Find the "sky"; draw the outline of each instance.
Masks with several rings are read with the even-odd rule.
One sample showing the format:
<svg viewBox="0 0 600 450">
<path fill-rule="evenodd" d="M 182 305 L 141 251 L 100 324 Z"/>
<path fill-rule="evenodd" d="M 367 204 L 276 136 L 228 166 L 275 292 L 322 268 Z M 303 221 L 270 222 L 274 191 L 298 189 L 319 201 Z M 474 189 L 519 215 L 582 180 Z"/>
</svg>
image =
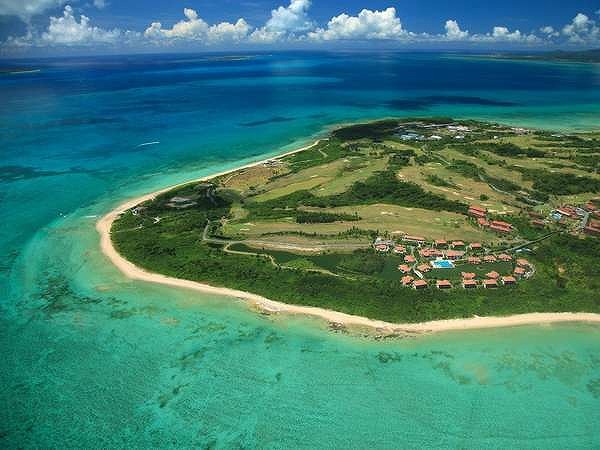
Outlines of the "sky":
<svg viewBox="0 0 600 450">
<path fill-rule="evenodd" d="M 47 56 L 69 54 L 94 54 L 136 52 L 213 51 L 275 49 L 342 49 L 358 48 L 514 50 L 523 49 L 579 49 L 600 47 L 600 0 L 395 0 L 169 0 L 0 0 L 0 56 Z"/>
</svg>

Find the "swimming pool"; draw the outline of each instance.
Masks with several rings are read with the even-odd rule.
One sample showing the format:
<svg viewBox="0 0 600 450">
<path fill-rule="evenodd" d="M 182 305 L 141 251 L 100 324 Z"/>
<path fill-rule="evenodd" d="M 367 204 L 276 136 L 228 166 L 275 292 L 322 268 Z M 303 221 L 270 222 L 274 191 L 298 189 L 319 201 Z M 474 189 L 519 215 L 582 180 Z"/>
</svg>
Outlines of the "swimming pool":
<svg viewBox="0 0 600 450">
<path fill-rule="evenodd" d="M 452 261 L 448 260 L 437 260 L 432 262 L 432 266 L 435 268 L 448 269 L 454 268 L 455 267 Z"/>
</svg>

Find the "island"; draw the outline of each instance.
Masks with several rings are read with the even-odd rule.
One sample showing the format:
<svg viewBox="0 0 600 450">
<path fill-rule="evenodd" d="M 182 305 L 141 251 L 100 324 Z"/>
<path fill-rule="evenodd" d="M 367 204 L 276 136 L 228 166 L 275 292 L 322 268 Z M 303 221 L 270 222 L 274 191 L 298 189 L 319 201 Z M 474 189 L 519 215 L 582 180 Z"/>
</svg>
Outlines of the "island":
<svg viewBox="0 0 600 450">
<path fill-rule="evenodd" d="M 600 320 L 600 174 L 600 132 L 563 133 L 451 118 L 384 119 L 339 127 L 312 145 L 231 171 L 169 188 L 123 205 L 99 221 L 103 249 L 123 272 L 135 278 L 221 293 L 247 299 L 266 311 L 286 311 L 319 315 L 336 324 L 352 323 L 393 329 L 394 324 L 404 324 L 403 330 L 464 329 L 466 322 L 457 319 L 479 317 L 479 327 L 560 320 Z"/>
<path fill-rule="evenodd" d="M 600 63 L 600 49 L 590 49 L 592 50 L 570 51 L 561 50 L 529 53 L 524 52 L 514 53 L 499 53 L 482 56 L 486 58 L 534 61 L 556 62 L 577 63 L 590 63 L 595 64 Z"/>
</svg>

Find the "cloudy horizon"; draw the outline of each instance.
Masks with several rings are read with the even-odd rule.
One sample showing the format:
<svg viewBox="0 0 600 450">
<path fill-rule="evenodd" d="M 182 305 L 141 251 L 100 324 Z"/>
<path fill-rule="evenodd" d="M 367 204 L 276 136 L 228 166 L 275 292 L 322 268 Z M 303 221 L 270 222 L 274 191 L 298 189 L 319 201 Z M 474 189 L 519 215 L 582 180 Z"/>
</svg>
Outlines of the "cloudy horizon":
<svg viewBox="0 0 600 450">
<path fill-rule="evenodd" d="M 549 20 L 538 22 L 535 16 L 506 21 L 516 6 L 506 2 L 506 8 L 497 11 L 498 22 L 493 21 L 493 14 L 473 14 L 467 18 L 447 15 L 442 19 L 444 11 L 431 14 L 406 2 L 380 7 L 381 2 L 371 2 L 375 8 L 352 2 L 332 13 L 331 5 L 324 6 L 317 0 L 290 0 L 274 6 L 272 2 L 257 2 L 238 8 L 239 16 L 230 6 L 225 10 L 214 5 L 206 5 L 201 9 L 193 2 L 187 7 L 170 8 L 167 14 L 149 6 L 148 18 L 139 17 L 131 18 L 122 4 L 118 7 L 107 0 L 94 0 L 90 3 L 60 0 L 1 0 L 0 5 L 0 51 L 3 56 L 14 56 L 76 54 L 94 54 L 124 52 L 218 51 L 288 49 L 333 49 L 337 48 L 436 49 L 582 49 L 600 46 L 600 10 L 590 11 L 585 2 L 572 1 L 570 6 L 556 9 Z"/>
</svg>

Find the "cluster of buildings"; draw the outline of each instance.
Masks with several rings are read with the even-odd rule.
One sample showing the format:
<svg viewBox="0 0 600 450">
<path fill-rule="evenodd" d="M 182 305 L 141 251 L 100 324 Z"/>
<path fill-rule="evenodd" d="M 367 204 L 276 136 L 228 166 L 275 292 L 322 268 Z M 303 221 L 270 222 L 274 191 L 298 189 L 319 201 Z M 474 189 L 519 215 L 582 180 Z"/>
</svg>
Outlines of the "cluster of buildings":
<svg viewBox="0 0 600 450">
<path fill-rule="evenodd" d="M 550 212 L 550 218 L 556 222 L 564 226 L 571 224 L 575 225 L 575 230 L 590 235 L 600 236 L 600 198 L 596 199 L 591 199 L 586 203 L 580 206 L 567 205 L 563 205 Z"/>
<path fill-rule="evenodd" d="M 426 279 L 427 274 L 435 269 L 455 267 L 454 262 L 459 260 L 470 265 L 492 264 L 498 262 L 513 262 L 513 257 L 506 253 L 494 255 L 490 254 L 483 254 L 484 248 L 480 243 L 467 243 L 457 240 L 453 241 L 439 240 L 428 242 L 423 237 L 406 235 L 399 242 L 378 237 L 373 244 L 376 251 L 382 253 L 392 253 L 403 256 L 403 263 L 397 267 L 402 274 L 401 282 L 403 286 L 410 287 L 417 290 L 425 289 L 431 285 L 441 290 L 454 288 L 451 281 L 446 279 L 430 280 Z M 533 274 L 533 266 L 526 260 L 521 258 L 516 260 L 514 269 L 511 273 L 504 275 L 492 270 L 479 280 L 474 272 L 461 272 L 461 281 L 457 284 L 466 289 L 481 287 L 488 289 L 516 285 L 519 279 L 527 278 Z"/>
<path fill-rule="evenodd" d="M 410 126 L 424 130 L 438 129 L 441 131 L 446 128 L 448 134 L 452 135 L 454 139 L 459 140 L 465 139 L 466 133 L 470 133 L 472 130 L 468 127 L 463 125 L 445 124 L 424 124 L 420 122 L 410 123 L 404 124 L 404 126 Z M 435 134 L 431 134 L 426 136 L 413 129 L 408 129 L 401 127 L 398 131 L 401 140 L 406 141 L 425 141 L 423 140 L 437 141 L 442 140 L 443 136 Z"/>
<path fill-rule="evenodd" d="M 491 271 L 485 274 L 485 276 L 478 279 L 477 274 L 470 272 L 461 272 L 461 280 L 459 285 L 465 289 L 474 289 L 480 287 L 487 289 L 493 289 L 502 286 L 515 286 L 518 279 L 529 277 L 533 272 L 533 267 L 526 259 L 518 259 L 513 274 L 506 275 L 502 275 L 495 271 Z M 411 287 L 416 290 L 424 289 L 430 286 L 430 282 L 423 278 L 419 277 L 420 273 L 431 271 L 431 265 L 423 264 L 416 267 L 415 276 L 409 274 L 411 268 L 405 264 L 398 267 L 405 274 L 401 279 L 402 286 Z M 450 289 L 454 287 L 451 281 L 446 279 L 431 280 L 431 285 L 441 290 Z M 417 275 L 416 271 L 421 272 Z M 512 259 L 508 254 L 507 256 Z"/>
<path fill-rule="evenodd" d="M 430 246 L 422 247 L 428 243 L 425 237 L 418 236 L 406 235 L 402 237 L 400 242 L 379 237 L 373 242 L 373 247 L 377 252 L 382 253 L 392 252 L 398 255 L 403 255 L 408 253 L 406 246 L 417 247 L 417 252 L 420 257 L 427 259 L 444 258 L 452 260 L 457 260 L 462 258 L 468 249 L 475 252 L 484 250 L 481 243 L 476 243 L 466 244 L 465 242 L 458 240 L 453 241 L 437 240 L 430 242 Z"/>
<path fill-rule="evenodd" d="M 489 220 L 487 216 L 488 214 L 487 210 L 478 206 L 470 205 L 467 214 L 472 217 L 476 219 L 479 226 L 500 234 L 508 234 L 514 232 L 514 227 L 509 223 L 503 221 L 495 220 Z"/>
</svg>

